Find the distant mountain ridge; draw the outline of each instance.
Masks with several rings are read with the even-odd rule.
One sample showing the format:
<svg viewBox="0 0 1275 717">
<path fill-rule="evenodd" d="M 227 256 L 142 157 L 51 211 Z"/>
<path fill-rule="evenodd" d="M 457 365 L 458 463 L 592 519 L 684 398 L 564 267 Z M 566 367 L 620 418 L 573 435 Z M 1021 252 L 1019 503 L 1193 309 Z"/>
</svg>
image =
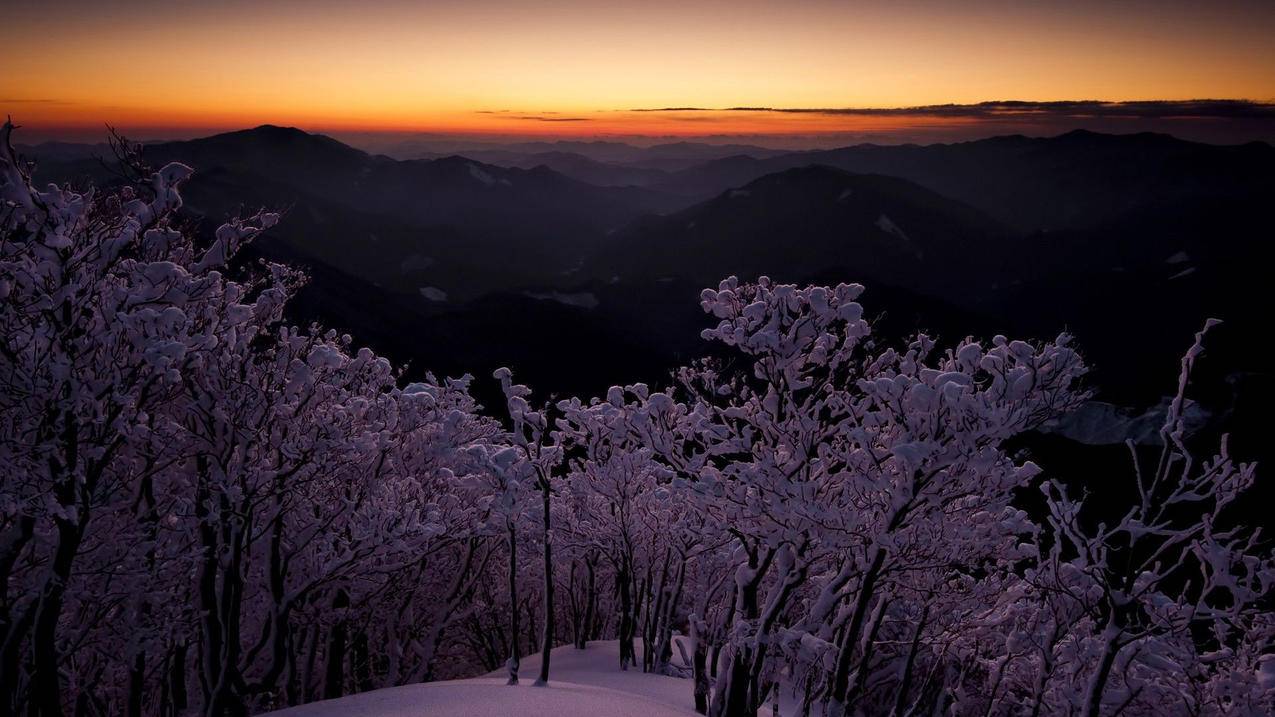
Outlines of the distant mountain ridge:
<svg viewBox="0 0 1275 717">
<path fill-rule="evenodd" d="M 240 207 L 269 206 L 287 208 L 295 219 L 282 223 L 273 235 L 299 254 L 343 266 L 360 267 L 360 275 L 379 284 L 410 292 L 433 287 L 459 299 L 523 284 L 547 283 L 575 266 L 592 245 L 640 215 L 683 202 L 649 190 L 627 187 L 600 187 L 573 179 L 542 165 L 527 169 L 498 167 L 455 155 L 432 160 L 400 161 L 354 149 L 331 138 L 294 129 L 268 125 L 194 140 L 144 145 L 141 156 L 155 166 L 178 160 L 198 169 L 186 190 L 191 208 L 216 217 Z M 108 181 L 109 177 L 97 159 L 43 164 L 41 174 L 55 179 L 85 175 Z"/>
<path fill-rule="evenodd" d="M 628 280 L 674 277 L 708 284 L 725 275 L 755 276 L 763 273 L 781 281 L 798 281 L 837 267 L 867 284 L 874 280 L 937 295 L 984 275 L 982 257 L 988 249 L 1002 249 L 1010 230 L 970 206 L 948 199 L 906 180 L 880 175 L 855 174 L 817 164 L 769 174 L 693 207 L 669 215 L 642 219 L 605 246 L 593 262 L 594 271 Z"/>
<path fill-rule="evenodd" d="M 939 193 L 969 204 L 1022 231 L 1091 227 L 1151 205 L 1165 206 L 1199 197 L 1271 197 L 1275 192 L 1275 148 L 1264 143 L 1224 146 L 1195 143 L 1159 134 L 1111 135 L 1079 130 L 1053 137 L 1035 138 L 1015 135 L 951 144 L 919 145 L 859 145 L 837 149 L 786 154 L 769 158 L 738 156 L 725 157 L 676 173 L 655 188 L 681 196 L 706 198 L 764 175 L 794 167 L 820 164 L 859 173 L 885 174 L 910 180 Z"/>
<path fill-rule="evenodd" d="M 1207 146 L 1160 135 L 1106 135 L 1078 131 L 1046 139 L 1011 136 L 947 145 L 857 146 L 825 151 L 716 155 L 705 161 L 702 146 L 663 145 L 646 158 L 683 164 L 683 169 L 646 168 L 569 151 L 583 147 L 545 143 L 501 149 L 500 165 L 457 154 L 402 162 L 291 128 L 267 126 L 190 141 L 145 145 L 142 155 L 153 163 L 183 160 L 198 170 L 184 192 L 189 212 L 209 222 L 261 206 L 286 209 L 284 221 L 255 244 L 261 254 L 306 266 L 314 278 L 301 303 L 305 319 L 319 318 L 423 368 L 481 371 L 503 363 L 532 367 L 527 379 L 550 390 L 589 392 L 610 381 L 658 375 L 700 351 L 697 290 L 732 272 L 748 278 L 764 273 L 786 281 L 859 281 L 869 285 L 869 309 L 893 312 L 899 332 L 916 328 L 1049 335 L 1071 329 L 1096 367 L 1095 378 L 1117 401 L 1155 401 L 1176 370 L 1172 357 L 1208 315 L 1227 319 L 1209 345 L 1219 367 L 1247 375 L 1270 375 L 1270 358 L 1244 348 L 1246 336 L 1262 332 L 1269 304 L 1260 289 L 1274 259 L 1268 208 L 1275 203 L 1275 151 L 1269 145 Z M 58 145 L 38 165 L 41 180 L 109 176 L 88 153 Z M 605 143 L 593 149 L 619 156 L 632 149 Z"/>
</svg>

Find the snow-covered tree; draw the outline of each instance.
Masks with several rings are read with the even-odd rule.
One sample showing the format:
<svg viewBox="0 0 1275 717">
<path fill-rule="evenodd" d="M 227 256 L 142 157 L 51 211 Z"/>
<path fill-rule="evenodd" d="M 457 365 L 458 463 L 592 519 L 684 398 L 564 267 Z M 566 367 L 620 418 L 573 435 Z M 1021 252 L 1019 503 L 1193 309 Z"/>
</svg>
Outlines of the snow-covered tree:
<svg viewBox="0 0 1275 717">
<path fill-rule="evenodd" d="M 1081 395 L 1074 386 L 1085 368 L 1065 339 L 1038 347 L 997 337 L 989 348 L 969 339 L 941 354 L 926 336 L 919 336 L 902 351 L 876 348 L 857 299 L 863 288 L 850 285 L 800 288 L 763 279 L 752 285 L 730 279 L 703 294 L 703 307 L 721 321 L 704 335 L 734 348 L 747 359 L 744 370 L 732 374 L 708 363 L 683 371 L 681 381 L 695 405 L 687 420 L 700 446 L 688 480 L 678 481 L 710 517 L 737 539 L 739 551 L 727 661 L 719 673 L 713 709 L 714 714 L 751 714 L 767 695 L 767 661 L 782 630 L 792 630 L 835 645 L 826 652 L 835 657 L 820 696 L 838 716 L 855 700 L 865 681 L 864 631 L 911 574 L 937 564 L 970 571 L 1018 557 L 1018 535 L 1028 529 L 1026 516 L 1011 505 L 1011 492 L 1036 474 L 1035 466 L 1014 462 L 1000 446 L 1004 440 L 1075 404 Z M 812 596 L 801 592 L 816 567 L 820 585 Z"/>
<path fill-rule="evenodd" d="M 512 383 L 512 373 L 506 368 L 500 368 L 493 375 L 499 381 L 506 400 L 506 407 L 512 426 L 509 436 L 514 450 L 519 454 L 516 465 L 533 484 L 541 499 L 541 535 L 543 582 L 543 631 L 541 641 L 541 668 L 535 684 L 542 687 L 548 683 L 552 649 L 556 638 L 555 589 L 555 576 L 553 556 L 552 501 L 558 469 L 563 459 L 563 451 L 556 433 L 550 424 L 549 405 L 535 411 L 527 400 L 531 390 L 524 385 Z M 516 660 L 511 664 L 510 683 L 514 685 L 517 681 Z"/>
<path fill-rule="evenodd" d="M 566 398 L 535 407 L 507 369 L 495 371 L 505 398 L 500 421 L 482 414 L 464 378 L 405 383 L 402 369 L 332 330 L 289 325 L 284 311 L 305 275 L 279 264 L 246 262 L 240 250 L 281 218 L 265 212 L 229 220 L 206 237 L 183 217 L 180 187 L 193 170 L 178 163 L 150 170 L 125 151 L 136 180 L 92 191 L 34 187 L 4 124 L 0 134 L 0 714 L 235 715 L 376 688 L 506 668 L 515 684 L 524 647 L 541 651 L 540 686 L 548 682 L 551 650 L 563 641 L 619 640 L 619 666 L 692 678 L 696 710 L 720 716 L 751 715 L 782 696 L 804 714 L 1182 714 L 1265 714 L 1275 710 L 1275 627 L 1271 547 L 1233 509 L 1255 481 L 1255 467 L 1231 458 L 1224 438 L 1212 459 L 1197 463 L 1183 422 L 1186 388 L 1204 336 L 1188 351 L 1155 460 L 1133 448 L 1130 506 L 1102 506 L 1006 447 L 1006 441 L 1083 401 L 1084 364 L 1065 335 L 1046 343 L 964 339 L 944 348 L 925 334 L 889 346 L 864 318 L 859 285 L 809 286 L 729 279 L 701 295 L 717 357 L 676 370 L 669 386 L 617 385 L 597 399 Z M 1020 505 L 1023 488 L 1041 484 L 1046 504 L 1034 515 Z"/>
<path fill-rule="evenodd" d="M 1195 714 L 1213 710 L 1275 710 L 1275 695 L 1258 682 L 1262 671 L 1254 652 L 1270 648 L 1269 603 L 1275 588 L 1275 560 L 1257 530 L 1236 522 L 1227 510 L 1254 484 L 1255 465 L 1237 462 L 1229 455 L 1225 437 L 1213 458 L 1197 462 L 1187 444 L 1182 413 L 1193 365 L 1203 350 L 1204 333 L 1217 322 L 1210 320 L 1182 359 L 1178 388 L 1161 431 L 1162 448 L 1154 464 L 1146 464 L 1130 441 L 1135 502 L 1111 523 L 1089 515 L 1084 498 L 1073 498 L 1066 485 L 1055 479 L 1043 484 L 1048 507 L 1048 548 L 1031 579 L 1043 589 L 1050 610 L 1063 609 L 1074 615 L 1067 631 L 1073 650 L 1068 671 L 1051 693 L 1052 710 L 1071 710 L 1089 717 L 1117 713 L 1136 705 L 1136 712 Z M 1219 676 L 1224 673 L 1234 696 L 1211 694 Z"/>
</svg>

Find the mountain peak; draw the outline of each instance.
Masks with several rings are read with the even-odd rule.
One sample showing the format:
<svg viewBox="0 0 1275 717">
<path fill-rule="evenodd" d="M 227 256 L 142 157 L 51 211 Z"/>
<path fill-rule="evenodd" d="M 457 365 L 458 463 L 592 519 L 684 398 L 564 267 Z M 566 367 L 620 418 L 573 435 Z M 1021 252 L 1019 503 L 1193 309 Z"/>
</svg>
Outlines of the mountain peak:
<svg viewBox="0 0 1275 717">
<path fill-rule="evenodd" d="M 298 128 L 290 126 L 284 126 L 269 124 L 263 124 L 246 131 L 261 133 L 270 133 L 300 135 L 307 135 L 310 134 Z"/>
<path fill-rule="evenodd" d="M 800 182 L 804 184 L 815 183 L 841 183 L 845 180 L 856 176 L 854 173 L 831 166 L 820 164 L 812 164 L 782 170 L 760 177 L 745 185 L 748 189 L 794 182 Z"/>
<path fill-rule="evenodd" d="M 1100 132 L 1084 129 L 1075 129 L 1053 137 L 1053 141 L 1072 142 L 1087 142 L 1092 143 L 1101 142 L 1114 145 L 1147 144 L 1176 145 L 1188 145 L 1193 143 L 1180 139 L 1168 134 L 1147 131 L 1123 134 Z"/>
</svg>

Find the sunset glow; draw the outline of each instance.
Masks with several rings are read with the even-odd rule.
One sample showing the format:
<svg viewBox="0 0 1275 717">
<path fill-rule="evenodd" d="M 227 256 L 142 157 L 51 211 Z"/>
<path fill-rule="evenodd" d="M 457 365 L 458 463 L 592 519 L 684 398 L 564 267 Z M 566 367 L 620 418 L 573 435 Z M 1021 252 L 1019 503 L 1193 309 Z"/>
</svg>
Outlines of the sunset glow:
<svg viewBox="0 0 1275 717">
<path fill-rule="evenodd" d="M 867 133 L 897 130 L 901 126 L 951 126 L 976 120 L 743 112 L 630 112 L 634 109 L 678 107 L 887 108 L 1003 100 L 1174 100 L 1223 97 L 1268 101 L 1275 97 L 1275 13 L 1265 3 L 1070 3 L 1066 5 L 915 3 L 614 3 L 430 2 L 339 3 L 335 2 L 217 3 L 137 0 L 103 3 L 58 0 L 7 7 L 0 31 L 7 71 L 0 78 L 0 108 L 37 132 L 100 130 L 104 122 L 143 134 L 240 127 L 269 122 L 332 131 L 406 131 L 543 136 Z"/>
</svg>

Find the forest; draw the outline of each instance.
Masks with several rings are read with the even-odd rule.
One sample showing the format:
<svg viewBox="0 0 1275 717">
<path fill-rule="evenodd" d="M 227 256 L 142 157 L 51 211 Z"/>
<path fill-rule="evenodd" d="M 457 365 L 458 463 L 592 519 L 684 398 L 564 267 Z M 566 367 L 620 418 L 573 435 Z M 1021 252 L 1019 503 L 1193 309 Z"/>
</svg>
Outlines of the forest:
<svg viewBox="0 0 1275 717">
<path fill-rule="evenodd" d="M 1090 398 L 1084 349 L 1064 333 L 1047 342 L 997 336 L 941 341 L 922 333 L 901 339 L 875 331 L 872 286 L 787 284 L 764 277 L 728 277 L 701 292 L 703 357 L 673 371 L 664 383 L 615 385 L 600 397 L 539 394 L 506 368 L 478 376 L 416 376 L 336 330 L 290 322 L 284 312 L 308 279 L 304 271 L 245 252 L 255 237 L 289 217 L 265 211 L 233 214 L 206 236 L 182 211 L 181 185 L 199 169 L 175 162 L 150 169 L 133 153 L 122 180 L 94 188 L 32 184 L 32 167 L 15 154 L 6 122 L 0 145 L 0 715 L 243 715 L 381 688 L 502 671 L 509 683 L 553 681 L 552 647 L 618 639 L 621 669 L 681 676 L 694 683 L 694 710 L 718 717 L 753 716 L 783 695 L 805 715 L 1257 715 L 1275 712 L 1275 556 L 1249 510 L 1240 510 L 1258 476 L 1255 465 L 1186 429 L 1193 366 L 1208 349 L 1212 319 L 1187 340 L 1157 446 L 1130 444 L 1121 460 L 1089 465 L 1084 487 L 1041 470 L 1022 438 Z M 476 384 L 499 386 L 496 406 L 476 400 Z M 537 674 L 520 671 L 521 657 L 541 652 Z"/>
</svg>

